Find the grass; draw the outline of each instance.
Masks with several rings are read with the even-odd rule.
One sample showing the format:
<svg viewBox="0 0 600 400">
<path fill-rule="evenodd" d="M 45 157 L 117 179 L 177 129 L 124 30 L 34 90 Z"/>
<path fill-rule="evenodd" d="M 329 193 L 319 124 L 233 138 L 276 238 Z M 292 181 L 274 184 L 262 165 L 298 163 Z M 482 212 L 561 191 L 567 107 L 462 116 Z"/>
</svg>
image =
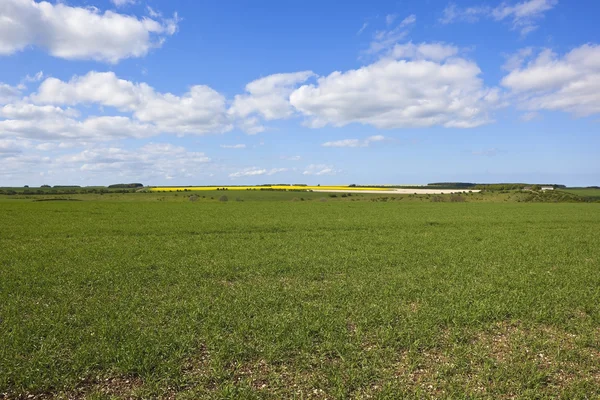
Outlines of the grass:
<svg viewBox="0 0 600 400">
<path fill-rule="evenodd" d="M 424 195 L 380 202 L 378 194 L 321 200 L 323 194 L 286 192 L 228 193 L 230 202 L 218 202 L 219 190 L 190 203 L 184 195 L 158 193 L 73 195 L 82 201 L 34 201 L 20 196 L 0 199 L 0 367 L 0 391 L 6 398 L 33 395 L 43 398 L 339 398 L 594 398 L 600 395 L 600 208 L 598 204 L 530 204 L 506 202 L 431 203 Z M 303 195 L 306 201 L 289 201 Z"/>
</svg>

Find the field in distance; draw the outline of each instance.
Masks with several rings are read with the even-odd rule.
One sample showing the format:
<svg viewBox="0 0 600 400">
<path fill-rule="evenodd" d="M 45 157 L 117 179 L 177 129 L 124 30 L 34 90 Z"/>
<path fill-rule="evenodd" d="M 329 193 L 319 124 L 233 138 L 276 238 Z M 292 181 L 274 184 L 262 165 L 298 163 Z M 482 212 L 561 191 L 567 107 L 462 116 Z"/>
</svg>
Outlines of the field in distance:
<svg viewBox="0 0 600 400">
<path fill-rule="evenodd" d="M 517 203 L 528 196 L 558 200 L 567 193 L 476 193 L 461 195 L 465 202 L 451 202 L 455 195 L 433 196 L 358 194 L 346 197 L 333 193 L 258 191 L 210 191 L 199 193 L 125 193 L 0 196 L 0 398 L 70 399 L 157 398 L 187 399 L 290 398 L 334 399 L 367 398 L 598 398 L 600 389 L 600 203 Z"/>
<path fill-rule="evenodd" d="M 165 191 L 169 192 L 190 191 L 239 190 L 237 191 L 259 190 L 303 191 L 309 191 L 329 193 L 369 193 L 392 194 L 447 194 L 468 191 L 464 189 L 438 189 L 431 187 L 415 187 L 405 188 L 373 186 L 348 186 L 340 185 L 328 186 L 292 185 L 263 185 L 261 186 L 212 186 L 168 187 L 153 187 L 148 190 L 155 191 Z M 470 192 L 480 192 L 480 190 L 475 190 L 469 189 Z"/>
<path fill-rule="evenodd" d="M 258 190 L 262 189 L 267 190 L 300 190 L 298 191 L 307 190 L 369 190 L 384 191 L 389 189 L 377 187 L 358 187 L 354 186 L 352 187 L 345 185 L 321 186 L 297 185 L 262 185 L 260 186 L 200 186 L 178 187 L 152 187 L 150 191 L 182 191 L 186 190 L 193 191 L 209 191 L 225 189 L 226 190 Z"/>
</svg>

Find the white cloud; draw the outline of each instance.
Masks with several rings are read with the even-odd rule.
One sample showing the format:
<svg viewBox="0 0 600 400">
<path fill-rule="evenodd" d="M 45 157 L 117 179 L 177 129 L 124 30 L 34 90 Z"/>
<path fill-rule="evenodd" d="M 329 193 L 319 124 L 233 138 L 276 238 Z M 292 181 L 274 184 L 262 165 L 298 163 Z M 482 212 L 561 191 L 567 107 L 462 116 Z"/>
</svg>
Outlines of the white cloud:
<svg viewBox="0 0 600 400">
<path fill-rule="evenodd" d="M 22 80 L 25 82 L 38 82 L 42 80 L 44 76 L 44 72 L 42 71 L 40 71 L 33 75 L 34 76 L 26 75 L 26 77 Z"/>
<path fill-rule="evenodd" d="M 10 139 L 0 139 L 0 158 L 9 157 L 7 156 L 22 153 L 23 147 L 25 147 L 23 142 L 18 140 Z"/>
<path fill-rule="evenodd" d="M 99 171 L 104 173 L 108 171 L 114 171 L 118 173 L 141 171 L 151 171 L 155 174 L 166 178 L 179 174 L 192 176 L 191 171 L 196 170 L 200 164 L 209 162 L 210 158 L 200 152 L 190 152 L 182 147 L 164 143 L 150 143 L 134 151 L 117 148 L 106 148 L 85 150 L 80 153 L 59 157 L 57 161 L 69 164 L 76 164 L 83 171 Z"/>
<path fill-rule="evenodd" d="M 492 11 L 494 18 L 498 20 L 503 20 L 507 18 L 512 19 L 513 29 L 518 30 L 524 35 L 538 28 L 535 21 L 543 17 L 545 12 L 550 10 L 558 4 L 558 0 L 527 0 L 513 6 L 503 3 Z"/>
<path fill-rule="evenodd" d="M 443 24 L 447 24 L 460 21 L 463 22 L 469 22 L 471 23 L 476 22 L 482 17 L 491 15 L 493 9 L 488 6 L 473 6 L 464 8 L 460 8 L 455 5 L 457 4 L 451 3 L 445 8 L 443 12 L 443 16 L 440 20 Z"/>
<path fill-rule="evenodd" d="M 416 16 L 413 14 L 407 17 L 401 22 L 399 26 L 401 27 L 405 27 L 414 24 L 416 21 Z"/>
<path fill-rule="evenodd" d="M 284 172 L 288 170 L 287 168 L 279 168 L 267 169 L 263 168 L 251 167 L 229 174 L 229 177 L 233 179 L 237 178 L 257 176 L 266 175 L 270 176 L 279 173 Z"/>
<path fill-rule="evenodd" d="M 540 52 L 537 57 L 526 65 L 512 70 L 502 81 L 502 85 L 510 89 L 521 108 L 531 111 L 544 110 L 558 110 L 568 112 L 578 116 L 587 116 L 600 113 L 600 45 L 592 44 L 587 44 L 574 49 L 562 57 L 547 49 Z"/>
<path fill-rule="evenodd" d="M 523 114 L 520 118 L 522 121 L 527 122 L 531 121 L 535 119 L 539 118 L 539 113 L 535 112 L 530 112 Z"/>
<path fill-rule="evenodd" d="M 236 118 L 246 118 L 252 115 L 257 115 L 266 120 L 283 119 L 292 116 L 294 111 L 289 102 L 289 97 L 298 84 L 302 83 L 314 75 L 312 71 L 300 71 L 302 72 L 274 74 L 253 81 L 246 85 L 246 90 L 249 94 L 236 95 L 232 105 L 229 110 L 229 114 Z M 254 122 L 248 127 L 249 133 L 257 133 L 264 129 L 255 118 Z M 246 125 L 242 123 L 241 127 L 244 128 Z"/>
<path fill-rule="evenodd" d="M 358 30 L 356 35 L 358 36 L 362 34 L 364 30 L 368 27 L 368 23 L 366 22 L 364 23 L 363 23 L 362 27 Z"/>
<path fill-rule="evenodd" d="M 0 82 L 0 104 L 5 104 L 15 100 L 19 98 L 21 94 L 21 92 L 19 88 Z"/>
<path fill-rule="evenodd" d="M 387 30 L 381 30 L 374 33 L 373 38 L 367 51 L 368 54 L 376 54 L 389 49 L 398 42 L 403 39 L 408 35 L 410 27 L 416 22 L 416 15 L 410 15 L 394 28 Z"/>
<path fill-rule="evenodd" d="M 395 21 L 398 16 L 397 14 L 389 14 L 385 16 L 386 24 L 386 25 L 390 25 Z"/>
<path fill-rule="evenodd" d="M 43 140 L 52 140 L 93 141 L 129 138 L 141 138 L 154 136 L 159 133 L 153 125 L 142 124 L 123 116 L 112 116 L 92 117 L 79 121 L 66 116 L 59 111 L 54 114 L 43 115 L 36 119 L 12 119 L 0 120 L 0 136 L 4 136 Z"/>
<path fill-rule="evenodd" d="M 443 60 L 428 60 L 427 56 L 438 58 L 442 53 L 453 54 L 455 49 L 449 47 L 443 51 L 416 51 L 424 59 L 405 60 L 383 59 L 359 69 L 333 73 L 328 76 L 319 78 L 316 85 L 305 85 L 294 91 L 290 97 L 291 104 L 306 116 L 308 125 L 312 127 L 320 127 L 331 125 L 339 127 L 354 123 L 366 124 L 385 129 L 395 128 L 440 126 L 465 128 L 478 126 L 491 122 L 489 111 L 499 100 L 498 90 L 486 88 L 479 76 L 481 72 L 476 63 L 457 57 L 453 57 Z"/>
<path fill-rule="evenodd" d="M 138 122 L 154 126 L 158 131 L 179 134 L 201 134 L 226 132 L 232 128 L 226 112 L 226 98 L 208 86 L 200 85 L 193 86 L 182 96 L 157 92 L 146 83 L 136 83 L 118 78 L 113 72 L 92 72 L 82 76 L 77 76 L 66 82 L 53 78 L 49 78 L 42 82 L 37 92 L 29 97 L 36 103 L 66 105 L 93 104 L 114 108 L 122 112 L 130 112 Z"/>
<path fill-rule="evenodd" d="M 520 49 L 516 52 L 512 54 L 506 56 L 506 63 L 501 67 L 505 70 L 510 71 L 520 68 L 527 59 L 533 55 L 533 47 L 528 47 L 526 48 Z"/>
<path fill-rule="evenodd" d="M 457 47 L 441 43 L 423 43 L 416 45 L 411 42 L 409 43 L 395 45 L 388 55 L 397 59 L 414 59 L 423 60 L 442 61 L 458 54 L 459 51 Z"/>
<path fill-rule="evenodd" d="M 444 11 L 443 16 L 440 21 L 445 24 L 459 21 L 470 22 L 475 22 L 483 18 L 491 18 L 500 21 L 508 19 L 512 21 L 512 29 L 520 31 L 522 35 L 526 35 L 534 30 L 538 28 L 537 21 L 544 17 L 544 13 L 552 9 L 558 4 L 558 0 L 527 0 L 511 5 L 505 2 L 494 8 L 482 5 L 463 8 L 459 8 L 453 3 L 449 4 Z"/>
<path fill-rule="evenodd" d="M 345 140 L 332 141 L 323 143 L 322 146 L 325 147 L 363 147 L 365 146 L 364 142 L 358 139 L 343 139 Z"/>
<path fill-rule="evenodd" d="M 368 147 L 371 143 L 385 140 L 385 137 L 381 135 L 374 135 L 376 136 L 371 136 L 363 140 L 355 139 L 349 139 L 334 141 L 326 142 L 321 145 L 324 147 Z"/>
<path fill-rule="evenodd" d="M 330 165 L 320 164 L 310 164 L 310 165 L 306 167 L 305 172 L 304 170 L 303 175 L 312 175 L 316 176 L 331 175 L 335 175 L 340 171 L 337 171 L 334 167 Z"/>
<path fill-rule="evenodd" d="M 272 168 L 274 169 L 270 169 L 267 173 L 267 175 L 273 175 L 279 173 L 288 171 L 288 168 Z"/>
<path fill-rule="evenodd" d="M 302 159 L 302 157 L 298 155 L 296 156 L 281 156 L 280 158 L 284 160 L 293 161 L 298 161 Z"/>
<path fill-rule="evenodd" d="M 122 7 L 132 5 L 137 3 L 137 0 L 111 0 L 112 3 L 117 7 Z"/>
<path fill-rule="evenodd" d="M 45 106 L 40 106 L 32 104 L 22 103 L 15 103 L 13 104 L 8 104 L 0 108 L 0 117 L 8 119 L 33 120 L 40 120 L 50 118 L 56 119 L 62 117 L 75 117 L 79 115 L 78 110 L 68 109 L 63 109 L 59 107 L 47 105 Z"/>
<path fill-rule="evenodd" d="M 89 182 L 95 184 L 105 184 L 132 181 L 156 182 L 175 178 L 186 180 L 206 173 L 210 166 L 210 158 L 201 152 L 190 151 L 182 147 L 164 143 L 150 143 L 138 148 L 126 149 L 119 147 L 92 147 L 82 150 L 65 154 L 63 146 L 47 146 L 47 143 L 36 144 L 30 141 L 17 141 L 19 151 L 6 154 L 2 161 L 5 166 L 0 172 L 4 180 L 15 182 L 27 182 L 31 180 L 53 180 L 55 185 L 66 182 L 78 183 Z M 0 139 L 0 149 L 11 145 Z M 58 148 L 62 149 L 60 153 L 47 153 Z M 0 158 L 4 156 L 0 150 Z"/>
<path fill-rule="evenodd" d="M 244 144 L 237 144 L 233 145 L 220 145 L 221 148 L 230 149 L 242 149 L 246 148 L 246 145 Z"/>
<path fill-rule="evenodd" d="M 151 48 L 160 47 L 165 38 L 176 33 L 178 21 L 177 15 L 170 19 L 157 20 L 149 18 L 139 18 L 110 11 L 101 12 L 93 7 L 74 7 L 61 3 L 53 4 L 45 1 L 39 2 L 32 0 L 1 0 L 0 9 L 0 55 L 9 55 L 32 46 L 42 48 L 55 57 L 70 59 L 87 59 L 115 63 L 125 58 L 145 56 Z"/>
</svg>

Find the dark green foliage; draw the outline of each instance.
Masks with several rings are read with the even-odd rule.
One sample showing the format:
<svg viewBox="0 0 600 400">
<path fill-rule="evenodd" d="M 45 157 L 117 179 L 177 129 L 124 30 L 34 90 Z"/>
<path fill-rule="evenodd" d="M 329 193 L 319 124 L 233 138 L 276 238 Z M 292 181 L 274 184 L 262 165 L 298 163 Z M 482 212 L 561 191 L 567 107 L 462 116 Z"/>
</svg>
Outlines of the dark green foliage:
<svg viewBox="0 0 600 400">
<path fill-rule="evenodd" d="M 109 185 L 108 188 L 140 188 L 144 187 L 144 185 L 140 183 L 130 183 L 126 184 L 122 183 L 121 184 L 117 184 Z"/>
</svg>

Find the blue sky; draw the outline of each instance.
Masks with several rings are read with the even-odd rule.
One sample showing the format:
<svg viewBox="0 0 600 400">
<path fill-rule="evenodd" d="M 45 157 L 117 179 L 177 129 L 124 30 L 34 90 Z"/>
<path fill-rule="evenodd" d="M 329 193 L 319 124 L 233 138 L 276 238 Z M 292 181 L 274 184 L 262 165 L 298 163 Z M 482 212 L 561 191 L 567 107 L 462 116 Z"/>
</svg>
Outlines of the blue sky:
<svg viewBox="0 0 600 400">
<path fill-rule="evenodd" d="M 0 4 L 0 148 L 0 186 L 74 184 L 87 185 L 137 181 L 152 185 L 295 183 L 324 184 L 420 184 L 436 181 L 512 182 L 562 183 L 575 186 L 600 184 L 600 33 L 596 21 L 600 6 L 597 1 L 533 0 L 511 1 L 375 1 L 365 2 L 307 1 L 299 3 L 276 1 L 151 1 L 103 0 L 44 2 L 29 0 L 3 0 Z"/>
</svg>

